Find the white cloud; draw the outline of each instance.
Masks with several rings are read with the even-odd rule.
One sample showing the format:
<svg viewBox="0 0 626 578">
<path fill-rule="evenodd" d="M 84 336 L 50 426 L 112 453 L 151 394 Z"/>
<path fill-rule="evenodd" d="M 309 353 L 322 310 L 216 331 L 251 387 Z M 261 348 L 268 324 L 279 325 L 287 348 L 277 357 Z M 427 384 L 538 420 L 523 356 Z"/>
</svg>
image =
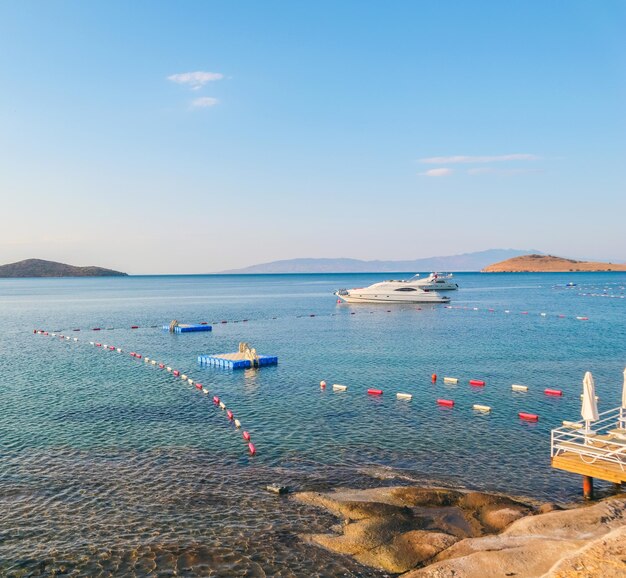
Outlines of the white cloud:
<svg viewBox="0 0 626 578">
<path fill-rule="evenodd" d="M 434 177 L 438 177 L 447 176 L 452 174 L 453 170 L 449 168 L 439 168 L 435 169 L 431 169 L 419 174 L 422 176 Z"/>
<path fill-rule="evenodd" d="M 480 167 L 478 168 L 474 168 L 468 169 L 467 173 L 470 175 L 512 175 L 525 174 L 538 173 L 542 171 L 538 169 L 499 169 L 491 167 Z"/>
<path fill-rule="evenodd" d="M 211 97 L 201 97 L 193 100 L 191 105 L 194 107 L 201 108 L 210 107 L 215 105 L 219 102 L 218 99 Z"/>
<path fill-rule="evenodd" d="M 191 72 L 175 74 L 168 76 L 167 79 L 175 83 L 189 86 L 193 90 L 198 90 L 209 82 L 223 79 L 224 75 L 220 73 L 197 71 L 195 72 Z"/>
<path fill-rule="evenodd" d="M 532 154 L 506 154 L 508 155 L 484 156 L 468 156 L 462 155 L 442 157 L 432 157 L 419 159 L 419 162 L 426 164 L 474 164 L 509 161 L 527 161 L 540 160 L 539 156 Z"/>
</svg>

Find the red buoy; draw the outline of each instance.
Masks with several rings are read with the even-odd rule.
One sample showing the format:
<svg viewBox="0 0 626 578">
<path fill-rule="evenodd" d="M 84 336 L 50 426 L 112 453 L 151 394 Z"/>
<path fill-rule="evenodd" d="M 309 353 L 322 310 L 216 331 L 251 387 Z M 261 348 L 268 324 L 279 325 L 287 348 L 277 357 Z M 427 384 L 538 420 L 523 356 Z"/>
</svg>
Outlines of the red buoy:
<svg viewBox="0 0 626 578">
<path fill-rule="evenodd" d="M 549 388 L 544 390 L 544 394 L 548 395 L 557 396 L 562 396 L 563 394 L 562 390 L 550 389 Z"/>
<path fill-rule="evenodd" d="M 481 380 L 471 379 L 473 380 L 469 380 L 469 384 L 473 386 L 481 386 L 479 387 L 485 386 L 485 381 Z"/>
<path fill-rule="evenodd" d="M 537 422 L 539 417 L 537 414 L 533 414 L 524 412 L 519 412 L 518 415 L 520 419 L 533 422 Z"/>
<path fill-rule="evenodd" d="M 131 326 L 131 329 L 136 329 L 140 327 L 138 326 L 135 325 Z"/>
<path fill-rule="evenodd" d="M 219 404 L 219 397 L 215 396 L 214 395 L 213 400 L 214 404 Z"/>
<path fill-rule="evenodd" d="M 227 416 L 229 420 L 233 420 L 234 416 L 232 411 L 231 410 L 227 410 Z"/>
<path fill-rule="evenodd" d="M 367 390 L 367 393 L 371 395 L 382 395 L 384 390 L 371 388 Z"/>
<path fill-rule="evenodd" d="M 158 367 L 162 369 L 165 367 L 163 363 L 159 363 Z"/>
<path fill-rule="evenodd" d="M 99 328 L 94 328 L 91 330 L 95 331 L 99 331 L 102 329 L 98 327 Z"/>
<path fill-rule="evenodd" d="M 109 350 L 115 350 L 115 347 L 113 346 L 109 346 Z"/>
<path fill-rule="evenodd" d="M 134 352 L 130 352 L 129 356 L 130 354 L 130 356 L 135 357 L 136 355 L 136 353 Z"/>
<path fill-rule="evenodd" d="M 176 370 L 173 370 L 173 375 L 178 377 L 180 375 L 180 371 Z"/>
<path fill-rule="evenodd" d="M 453 400 L 441 399 L 437 399 L 437 404 L 440 405 L 448 407 L 452 407 L 454 406 L 454 402 Z"/>
<path fill-rule="evenodd" d="M 196 388 L 198 389 L 202 389 L 202 384 L 196 382 L 195 385 Z"/>
<path fill-rule="evenodd" d="M 434 384 L 437 380 L 437 374 L 433 373 L 431 377 L 431 380 Z"/>
<path fill-rule="evenodd" d="M 97 343 L 96 341 L 95 345 L 98 347 L 101 347 L 102 345 L 101 343 Z"/>
<path fill-rule="evenodd" d="M 136 352 L 135 356 L 137 359 L 141 359 L 142 357 L 142 355 L 137 353 Z"/>
<path fill-rule="evenodd" d="M 251 437 L 249 433 L 250 432 L 244 431 L 243 430 L 242 435 L 244 439 L 244 440 L 249 441 Z"/>
<path fill-rule="evenodd" d="M 249 450 L 251 455 L 255 455 L 256 451 L 256 449 L 254 445 L 250 442 L 248 445 Z"/>
</svg>

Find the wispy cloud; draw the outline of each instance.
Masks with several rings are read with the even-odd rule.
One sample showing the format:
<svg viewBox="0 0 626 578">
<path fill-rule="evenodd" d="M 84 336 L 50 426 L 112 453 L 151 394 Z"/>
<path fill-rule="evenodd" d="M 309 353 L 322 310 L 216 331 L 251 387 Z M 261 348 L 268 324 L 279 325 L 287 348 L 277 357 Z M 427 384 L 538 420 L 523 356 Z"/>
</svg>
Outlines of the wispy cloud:
<svg viewBox="0 0 626 578">
<path fill-rule="evenodd" d="M 202 97 L 192 100 L 192 106 L 197 108 L 201 108 L 210 107 L 215 105 L 219 102 L 218 99 L 211 97 Z"/>
<path fill-rule="evenodd" d="M 511 161 L 529 161 L 540 160 L 539 156 L 532 154 L 507 154 L 505 155 L 481 156 L 458 155 L 454 156 L 449 156 L 431 157 L 419 159 L 419 162 L 426 164 L 476 164 Z"/>
<path fill-rule="evenodd" d="M 224 78 L 224 75 L 220 73 L 197 71 L 195 72 L 190 72 L 174 74 L 167 77 L 167 79 L 175 83 L 188 86 L 193 90 L 198 90 L 209 82 L 220 80 Z"/>
<path fill-rule="evenodd" d="M 453 169 L 447 168 L 438 168 L 434 169 L 431 169 L 418 174 L 422 176 L 435 177 L 440 177 L 447 176 L 453 173 Z"/>
<path fill-rule="evenodd" d="M 490 167 L 480 167 L 468 169 L 467 173 L 470 175 L 510 175 L 527 174 L 538 173 L 543 172 L 539 169 L 502 169 Z"/>
</svg>

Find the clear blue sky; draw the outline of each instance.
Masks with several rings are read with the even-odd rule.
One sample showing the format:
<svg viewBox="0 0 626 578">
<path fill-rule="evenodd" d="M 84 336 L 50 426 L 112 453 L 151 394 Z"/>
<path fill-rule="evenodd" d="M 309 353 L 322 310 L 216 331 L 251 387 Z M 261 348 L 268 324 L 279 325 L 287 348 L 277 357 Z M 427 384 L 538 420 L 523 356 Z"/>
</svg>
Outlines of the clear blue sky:
<svg viewBox="0 0 626 578">
<path fill-rule="evenodd" d="M 137 273 L 200 273 L 295 257 L 350 257 L 366 259 L 408 259 L 496 248 L 534 248 L 562 256 L 626 261 L 626 2 L 620 1 L 340 1 L 56 1 L 0 0 L 0 264 L 34 256 L 82 265 L 95 264 Z"/>
</svg>

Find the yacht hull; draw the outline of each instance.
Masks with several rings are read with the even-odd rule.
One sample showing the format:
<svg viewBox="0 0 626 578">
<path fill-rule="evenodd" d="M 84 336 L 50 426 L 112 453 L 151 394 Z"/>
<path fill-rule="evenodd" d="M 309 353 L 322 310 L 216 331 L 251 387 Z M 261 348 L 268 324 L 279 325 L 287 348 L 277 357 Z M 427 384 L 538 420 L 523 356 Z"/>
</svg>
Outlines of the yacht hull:
<svg viewBox="0 0 626 578">
<path fill-rule="evenodd" d="M 345 294 L 336 291 L 335 295 L 340 299 L 347 303 L 384 303 L 388 304 L 393 303 L 446 303 L 450 301 L 449 297 L 442 296 L 435 293 L 426 293 L 419 295 L 394 295 L 378 294 L 356 293 L 350 292 Z"/>
</svg>

